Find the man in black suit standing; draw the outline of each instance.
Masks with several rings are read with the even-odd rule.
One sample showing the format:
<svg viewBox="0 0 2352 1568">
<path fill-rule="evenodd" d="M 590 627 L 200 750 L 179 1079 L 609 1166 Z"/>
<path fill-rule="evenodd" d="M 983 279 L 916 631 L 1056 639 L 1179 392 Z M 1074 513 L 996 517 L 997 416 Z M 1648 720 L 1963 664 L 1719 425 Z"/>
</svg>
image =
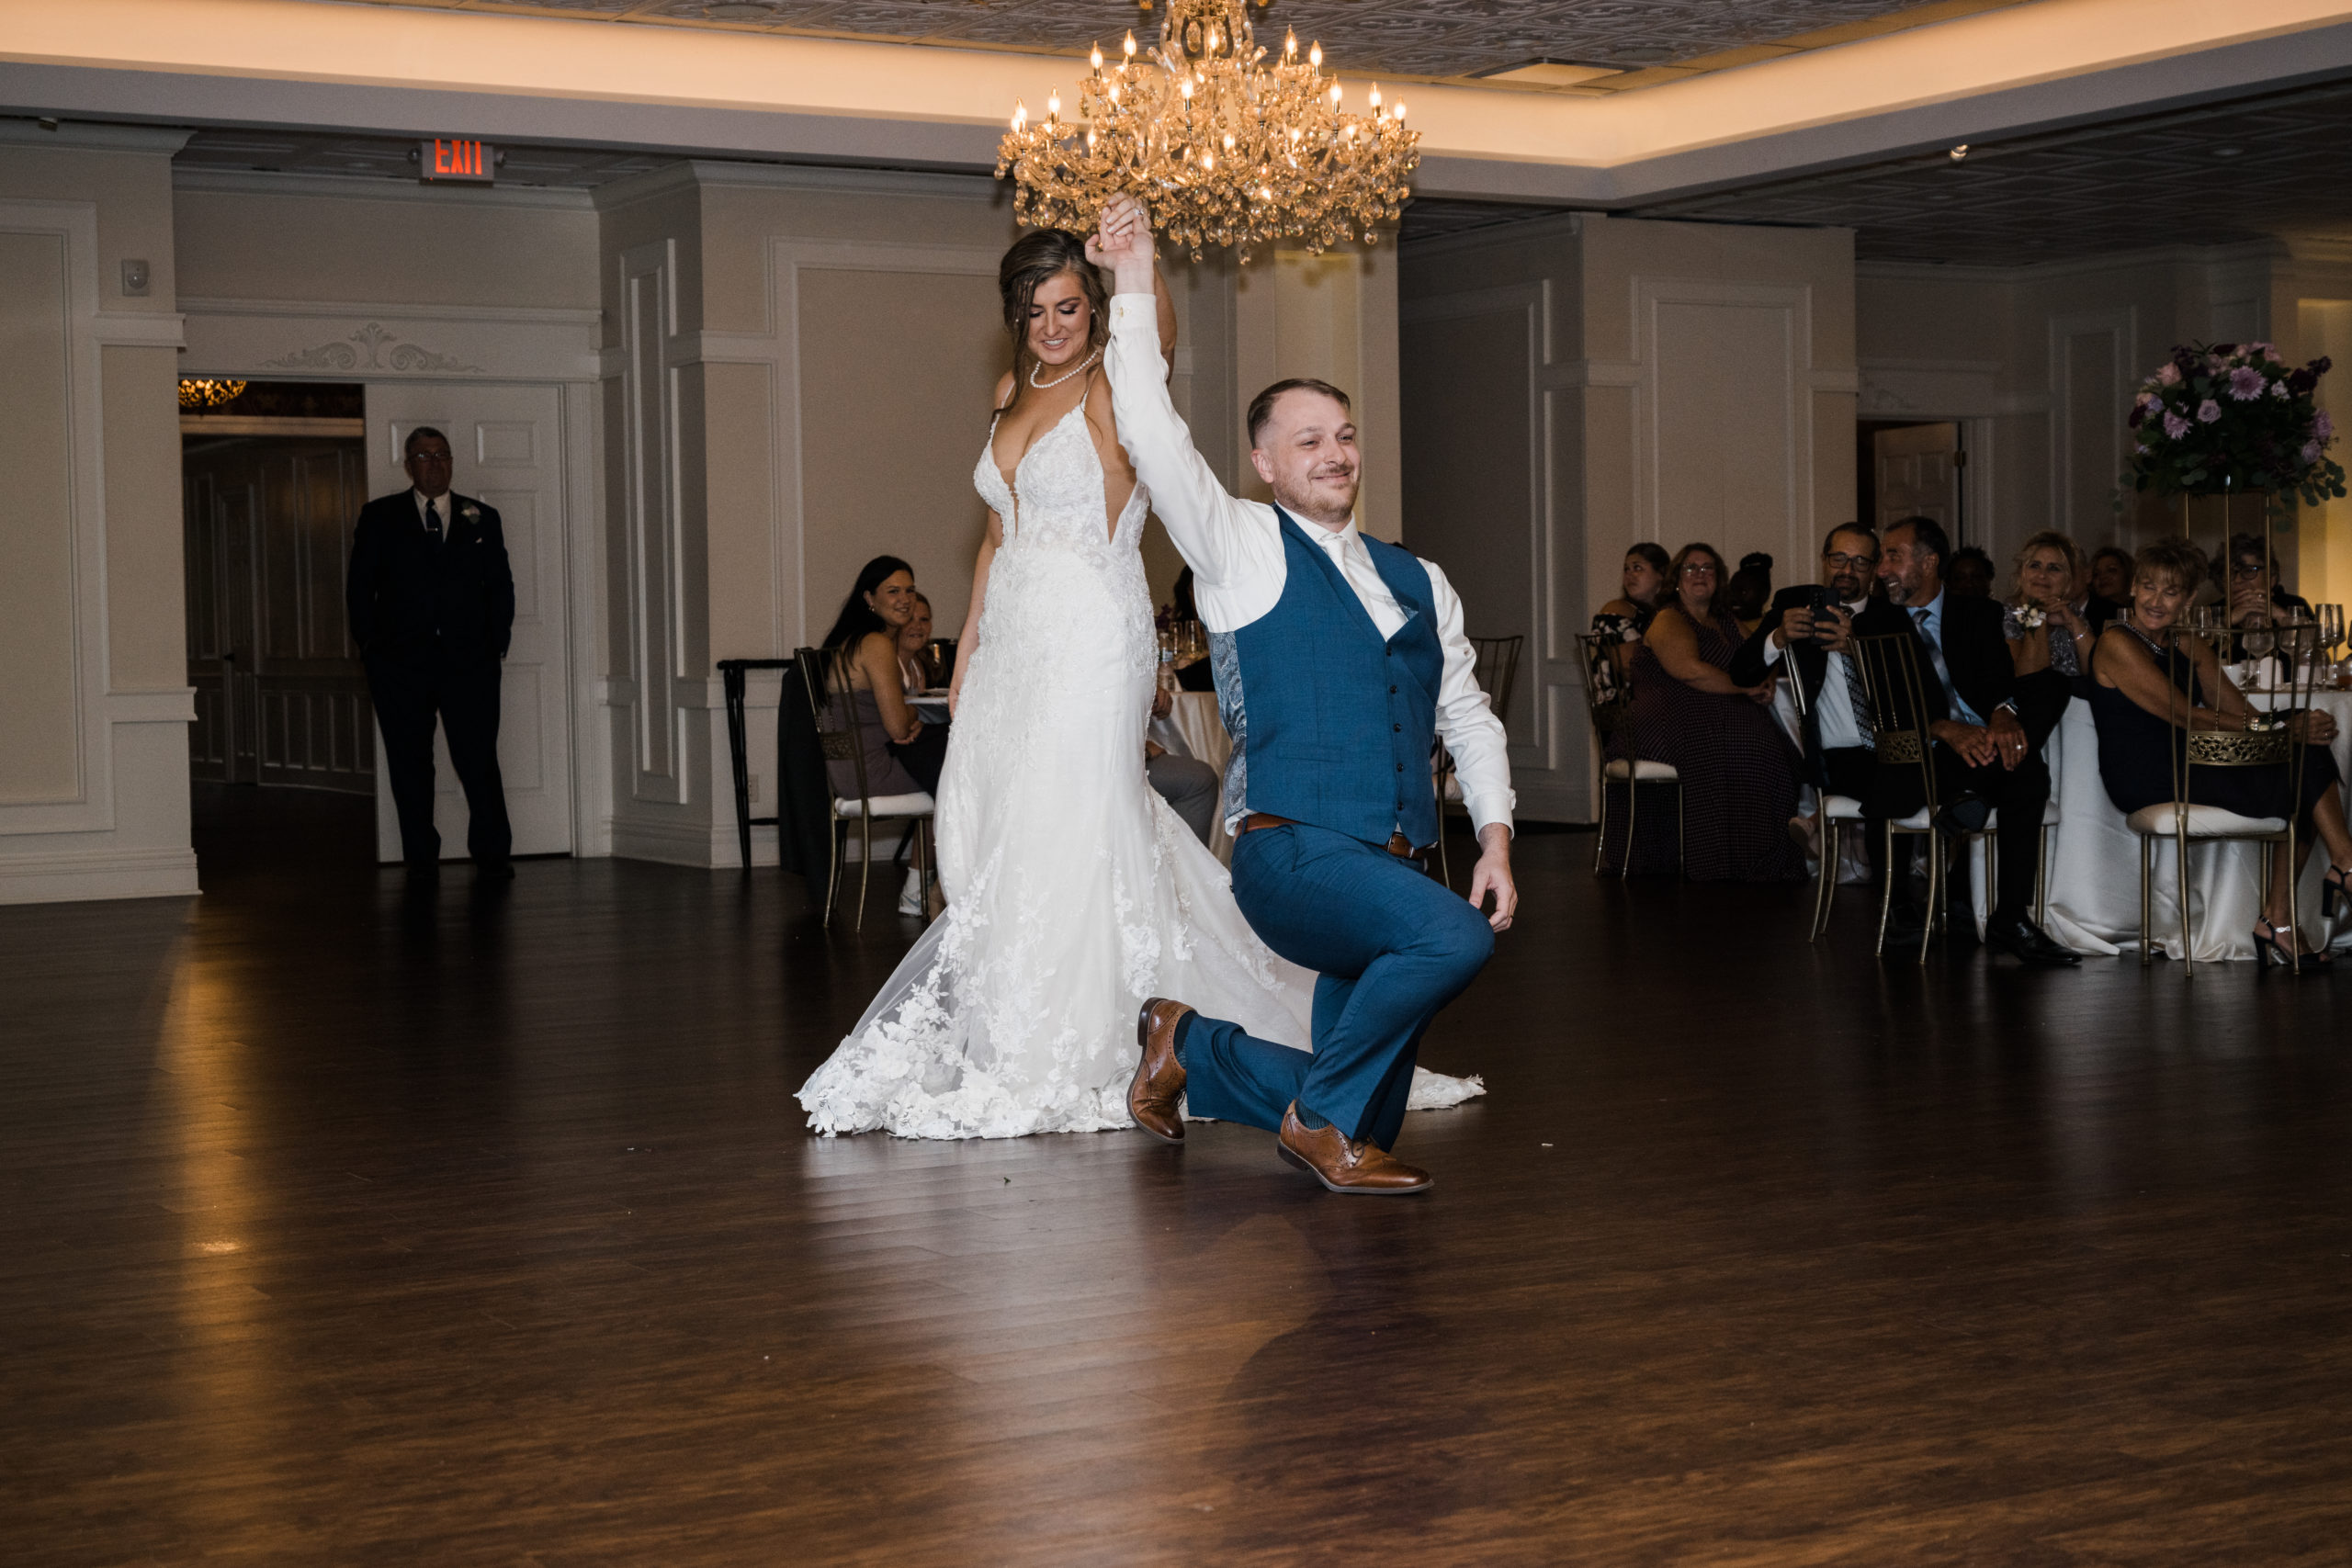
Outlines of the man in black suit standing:
<svg viewBox="0 0 2352 1568">
<path fill-rule="evenodd" d="M 2016 707 L 2016 680 L 1998 600 L 1968 598 L 1948 592 L 1941 571 L 1952 550 L 1943 529 L 1931 519 L 1912 516 L 1887 529 L 1877 574 L 1890 608 L 1909 619 L 1917 636 L 1923 700 L 1928 706 L 1942 827 L 1965 830 L 1980 829 L 1996 807 L 2002 815 L 1996 852 L 1996 903 L 1985 928 L 1986 945 L 2032 964 L 2068 965 L 2078 956 L 2052 941 L 2029 918 L 2039 870 L 2041 825 L 2052 786 L 2046 764 L 2030 741 Z M 1892 943 L 1904 930 L 1916 942 L 1921 917 L 1905 908 L 1904 919 L 1888 933 Z M 1908 858 L 1906 839 L 1889 872 L 1901 890 Z M 1883 800 L 1889 814 L 1917 809 L 1917 798 Z M 1868 634 L 1894 617 L 1883 613 L 1861 629 Z"/>
<path fill-rule="evenodd" d="M 452 450 L 441 431 L 419 426 L 406 436 L 403 463 L 413 488 L 368 502 L 357 519 L 346 593 L 350 631 L 365 662 L 401 830 L 404 863 L 413 874 L 436 871 L 441 840 L 434 825 L 434 728 L 437 712 L 469 808 L 468 849 L 483 874 L 510 878 L 511 832 L 497 756 L 501 661 L 507 652 L 514 613 L 514 585 L 497 511 L 451 491 Z"/>
</svg>

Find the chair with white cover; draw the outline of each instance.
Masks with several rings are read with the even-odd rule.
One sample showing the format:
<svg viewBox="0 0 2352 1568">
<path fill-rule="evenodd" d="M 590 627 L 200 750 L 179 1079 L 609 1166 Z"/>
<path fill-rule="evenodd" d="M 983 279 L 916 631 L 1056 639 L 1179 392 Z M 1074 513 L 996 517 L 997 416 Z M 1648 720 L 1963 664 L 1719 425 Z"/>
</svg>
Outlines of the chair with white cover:
<svg viewBox="0 0 2352 1568">
<path fill-rule="evenodd" d="M 1672 787 L 1677 810 L 1678 876 L 1683 872 L 1682 789 L 1678 769 L 1662 761 L 1638 759 L 1632 741 L 1632 685 L 1617 671 L 1613 651 L 1623 644 L 1608 634 L 1588 633 L 1577 637 L 1584 648 L 1587 705 L 1599 755 L 1606 758 L 1611 740 L 1623 737 L 1623 756 L 1605 761 L 1600 770 L 1600 820 L 1594 866 L 1596 874 L 1603 869 L 1610 818 L 1609 806 L 1611 785 L 1623 787 L 1626 800 L 1624 852 L 1621 860 L 1621 876 L 1629 875 L 1642 785 Z"/>
<path fill-rule="evenodd" d="M 2241 731 L 2189 730 L 2191 697 L 2177 679 L 2182 639 L 2205 634 L 2180 631 L 2167 646 L 2167 687 L 2174 694 L 2170 721 L 2182 734 L 2173 749 L 2173 799 L 2144 807 L 2125 819 L 2140 843 L 2141 908 L 2140 954 L 2143 965 L 2152 962 L 2153 857 L 2157 840 L 2173 839 L 2184 976 L 2193 976 L 2194 935 L 2189 907 L 2188 852 L 2191 842 L 2245 841 L 2287 847 L 2287 863 L 2294 866 L 2298 833 L 2294 818 L 2248 818 L 2219 807 L 2190 801 L 2194 769 L 2287 765 L 2290 801 L 2301 799 L 2306 747 L 2297 741 L 2285 715 L 2310 706 L 2310 660 L 2301 656 L 2318 646 L 2311 628 L 2289 626 L 2276 631 L 2281 653 L 2291 654 L 2289 699 L 2275 722 Z M 2258 894 L 2267 906 L 2272 873 L 2272 855 L 2257 852 Z M 2290 968 L 2301 970 L 2301 942 L 2295 941 Z M 2233 634 L 2211 633 L 2217 644 Z M 2300 632 L 2308 647 L 2295 646 Z"/>
<path fill-rule="evenodd" d="M 847 836 L 854 822 L 862 836 L 860 888 L 855 929 L 862 930 L 863 913 L 874 857 L 875 823 L 905 822 L 893 866 L 912 840 L 915 867 L 927 892 L 933 874 L 929 829 L 936 806 L 933 795 L 925 792 L 875 796 L 868 788 L 862 720 L 847 674 L 832 649 L 797 649 L 795 664 L 805 684 L 826 761 L 847 761 L 853 765 L 857 784 L 855 795 L 842 795 L 830 789 L 832 852 L 824 907 L 824 923 L 829 926 L 843 877 Z"/>
<path fill-rule="evenodd" d="M 1517 635 L 1502 637 L 1468 637 L 1475 652 L 1474 677 L 1498 720 L 1504 719 L 1511 698 L 1524 636 Z M 1440 826 L 1438 852 L 1442 879 L 1450 886 L 1450 867 L 1446 849 L 1444 828 L 1448 814 L 1468 815 L 1452 754 L 1442 740 L 1438 743 L 1434 764 L 1434 778 Z"/>
</svg>

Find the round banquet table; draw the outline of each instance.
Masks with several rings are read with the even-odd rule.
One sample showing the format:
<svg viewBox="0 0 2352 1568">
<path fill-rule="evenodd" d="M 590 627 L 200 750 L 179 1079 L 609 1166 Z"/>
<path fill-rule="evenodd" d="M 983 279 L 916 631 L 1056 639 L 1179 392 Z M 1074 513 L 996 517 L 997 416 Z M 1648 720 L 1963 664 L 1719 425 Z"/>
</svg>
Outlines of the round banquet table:
<svg viewBox="0 0 2352 1568">
<path fill-rule="evenodd" d="M 1225 768 L 1232 750 L 1230 739 L 1222 726 L 1214 692 L 1173 692 L 1171 710 L 1167 719 L 1154 719 L 1149 737 L 1170 751 L 1195 759 L 1216 770 L 1220 783 L 1220 803 L 1208 845 L 1221 861 L 1230 864 L 1232 840 L 1225 826 L 1221 790 Z"/>
<path fill-rule="evenodd" d="M 2045 750 L 2061 820 L 2050 829 L 2046 865 L 2048 900 L 2045 925 L 2051 937 L 2078 953 L 2106 954 L 2136 950 L 2139 938 L 2139 842 L 2108 796 L 2098 773 L 2097 731 L 2087 702 L 2075 698 Z M 2252 841 L 2191 841 L 2188 849 L 2191 927 L 2199 962 L 2253 958 L 2252 929 L 2259 915 L 2257 854 L 2269 853 L 2269 846 Z M 2181 956 L 2179 897 L 2173 842 L 2168 838 L 2154 844 L 2153 858 L 2153 916 L 2156 946 L 2173 959 Z M 2339 907 L 2335 931 L 2326 931 L 2319 914 L 2321 881 L 2327 863 L 2324 847 L 2314 852 L 2298 886 L 2298 915 L 2307 940 L 2327 939 L 2331 946 L 2352 945 L 2352 918 Z M 2331 749 L 2341 770 L 2352 779 L 2352 691 L 2312 692 L 2310 704 L 2333 715 L 2338 730 Z M 2268 708 L 2285 700 L 2272 694 L 2248 693 L 2255 705 Z"/>
</svg>

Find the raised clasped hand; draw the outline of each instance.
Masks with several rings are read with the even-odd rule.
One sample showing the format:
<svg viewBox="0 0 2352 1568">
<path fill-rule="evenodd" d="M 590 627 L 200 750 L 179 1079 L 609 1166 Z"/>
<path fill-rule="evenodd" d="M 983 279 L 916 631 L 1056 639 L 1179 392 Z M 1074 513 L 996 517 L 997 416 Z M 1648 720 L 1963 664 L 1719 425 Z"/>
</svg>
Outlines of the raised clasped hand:
<svg viewBox="0 0 2352 1568">
<path fill-rule="evenodd" d="M 1092 265 L 1117 267 L 1121 262 L 1148 261 L 1153 256 L 1154 245 L 1149 212 L 1138 198 L 1123 193 L 1107 203 L 1098 220 L 1098 230 L 1086 240 L 1086 255 Z"/>
</svg>

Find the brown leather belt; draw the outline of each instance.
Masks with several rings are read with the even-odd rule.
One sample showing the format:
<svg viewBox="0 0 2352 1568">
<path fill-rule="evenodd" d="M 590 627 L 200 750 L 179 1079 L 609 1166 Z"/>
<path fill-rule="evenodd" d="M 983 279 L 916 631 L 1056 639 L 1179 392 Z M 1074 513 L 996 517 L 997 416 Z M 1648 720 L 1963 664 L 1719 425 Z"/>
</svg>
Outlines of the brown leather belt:
<svg viewBox="0 0 2352 1568">
<path fill-rule="evenodd" d="M 1267 813 L 1249 813 L 1240 824 L 1240 833 L 1276 827 L 1300 825 L 1294 820 Z M 1429 852 L 1428 848 L 1414 848 L 1400 831 L 1392 834 L 1391 838 L 1383 847 L 1390 853 L 1401 859 L 1419 860 L 1425 858 Z"/>
</svg>

